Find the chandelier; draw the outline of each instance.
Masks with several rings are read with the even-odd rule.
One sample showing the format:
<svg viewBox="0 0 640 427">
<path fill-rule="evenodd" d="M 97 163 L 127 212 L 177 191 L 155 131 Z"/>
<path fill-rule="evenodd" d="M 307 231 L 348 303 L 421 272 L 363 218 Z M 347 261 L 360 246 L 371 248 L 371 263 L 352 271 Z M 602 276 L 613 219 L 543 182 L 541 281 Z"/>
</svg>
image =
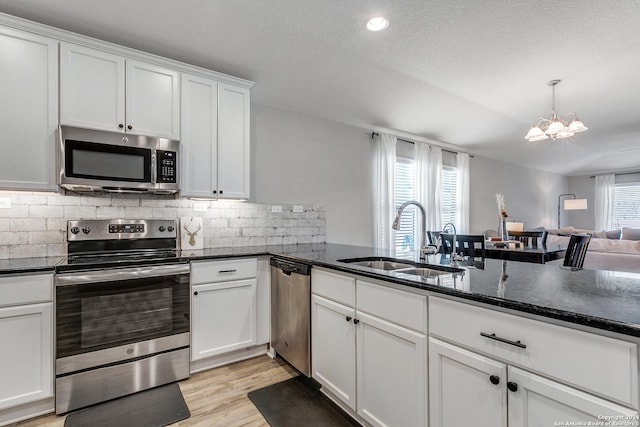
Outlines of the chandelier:
<svg viewBox="0 0 640 427">
<path fill-rule="evenodd" d="M 552 80 L 547 83 L 552 87 L 552 113 L 550 118 L 540 118 L 536 125 L 532 126 L 524 138 L 529 141 L 538 141 L 545 140 L 549 138 L 553 140 L 570 137 L 576 133 L 586 131 L 588 128 L 578 118 L 575 113 L 566 113 L 563 118 L 559 118 L 556 112 L 555 103 L 555 87 L 562 80 Z M 572 115 L 573 119 L 569 122 Z"/>
</svg>

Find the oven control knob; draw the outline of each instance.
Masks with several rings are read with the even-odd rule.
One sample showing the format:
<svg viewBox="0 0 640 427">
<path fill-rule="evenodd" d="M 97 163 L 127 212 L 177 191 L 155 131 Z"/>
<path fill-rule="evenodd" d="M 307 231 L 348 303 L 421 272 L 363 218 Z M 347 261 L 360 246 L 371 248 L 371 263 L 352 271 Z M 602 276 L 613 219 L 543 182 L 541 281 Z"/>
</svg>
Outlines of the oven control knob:
<svg viewBox="0 0 640 427">
<path fill-rule="evenodd" d="M 78 234 L 80 230 L 79 227 L 75 226 L 70 229 L 71 233 L 75 235 L 76 234 Z"/>
<path fill-rule="evenodd" d="M 165 227 L 161 225 L 160 227 L 159 225 L 159 230 L 160 232 L 164 232 L 165 231 Z"/>
<path fill-rule="evenodd" d="M 174 231 L 174 227 L 172 226 L 168 226 L 167 230 L 168 232 L 172 232 Z"/>
<path fill-rule="evenodd" d="M 82 232 L 85 234 L 89 234 L 91 230 L 90 227 L 86 226 L 82 228 Z"/>
</svg>

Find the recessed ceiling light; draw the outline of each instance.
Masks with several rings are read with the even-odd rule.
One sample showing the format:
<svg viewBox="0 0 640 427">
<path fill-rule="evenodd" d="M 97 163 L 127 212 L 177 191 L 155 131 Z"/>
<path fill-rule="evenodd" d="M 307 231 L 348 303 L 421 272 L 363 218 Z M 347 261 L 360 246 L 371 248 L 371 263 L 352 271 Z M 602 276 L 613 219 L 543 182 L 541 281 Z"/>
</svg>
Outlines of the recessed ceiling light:
<svg viewBox="0 0 640 427">
<path fill-rule="evenodd" d="M 370 19 L 367 23 L 367 29 L 371 31 L 380 31 L 386 29 L 389 25 L 389 20 L 384 17 L 375 17 Z"/>
</svg>

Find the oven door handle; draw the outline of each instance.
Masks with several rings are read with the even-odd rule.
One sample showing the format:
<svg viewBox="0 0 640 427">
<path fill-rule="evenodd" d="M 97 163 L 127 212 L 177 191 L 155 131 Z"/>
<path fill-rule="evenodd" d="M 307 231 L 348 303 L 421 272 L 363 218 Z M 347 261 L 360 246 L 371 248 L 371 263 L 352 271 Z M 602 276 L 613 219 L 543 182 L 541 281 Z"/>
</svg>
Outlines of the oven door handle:
<svg viewBox="0 0 640 427">
<path fill-rule="evenodd" d="M 112 271 L 104 270 L 94 270 L 72 273 L 57 274 L 55 277 L 56 286 L 63 286 L 89 284 L 105 282 L 140 279 L 152 277 L 166 276 L 188 274 L 190 270 L 189 264 L 182 264 L 160 265 L 152 266 L 116 269 Z"/>
</svg>

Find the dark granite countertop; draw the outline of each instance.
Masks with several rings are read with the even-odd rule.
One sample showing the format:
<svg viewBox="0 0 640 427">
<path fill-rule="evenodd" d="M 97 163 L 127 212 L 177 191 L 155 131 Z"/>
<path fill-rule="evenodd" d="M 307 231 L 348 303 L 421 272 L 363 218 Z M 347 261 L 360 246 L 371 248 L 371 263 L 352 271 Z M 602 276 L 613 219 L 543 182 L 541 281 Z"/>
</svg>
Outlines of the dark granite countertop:
<svg viewBox="0 0 640 427">
<path fill-rule="evenodd" d="M 0 275 L 33 273 L 48 272 L 46 271 L 53 272 L 57 264 L 61 262 L 64 258 L 58 257 L 36 257 L 32 258 L 0 259 Z"/>
<path fill-rule="evenodd" d="M 367 257 L 396 257 L 392 251 L 365 247 L 335 244 L 303 244 L 295 245 L 260 246 L 217 248 L 181 252 L 180 258 L 192 261 L 234 257 L 272 255 L 376 279 L 380 279 L 430 292 L 444 294 L 541 316 L 633 336 L 640 337 L 640 274 L 610 271 L 586 270 L 572 271 L 561 266 L 561 261 L 539 264 L 491 259 L 486 259 L 475 263 L 475 267 L 464 265 L 461 274 L 449 274 L 433 278 L 406 275 L 400 272 L 385 272 L 338 261 L 343 259 Z M 0 260 L 0 274 L 33 273 L 54 270 L 57 264 L 64 265 L 64 258 L 28 258 Z M 449 267 L 449 259 L 442 259 L 438 255 L 428 258 L 430 263 Z"/>
</svg>

